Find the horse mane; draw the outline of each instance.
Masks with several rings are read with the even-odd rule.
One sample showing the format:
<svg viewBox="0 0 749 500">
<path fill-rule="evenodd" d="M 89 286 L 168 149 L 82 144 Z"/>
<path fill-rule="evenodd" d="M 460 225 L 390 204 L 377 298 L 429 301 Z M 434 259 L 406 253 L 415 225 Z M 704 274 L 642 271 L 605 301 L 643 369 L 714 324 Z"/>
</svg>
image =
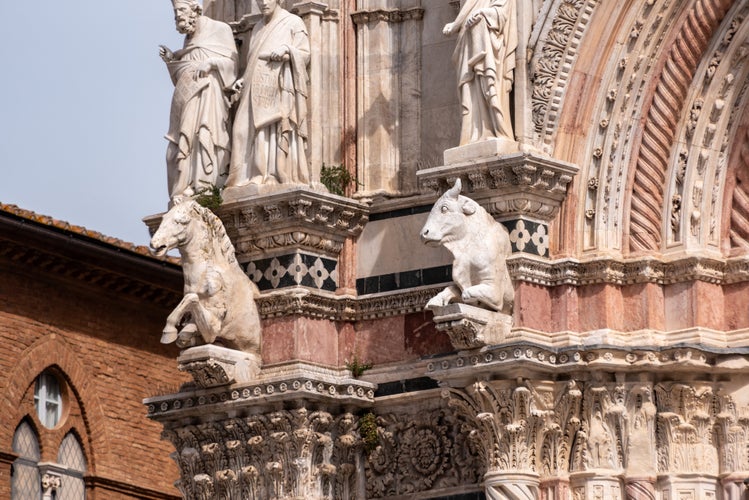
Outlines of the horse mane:
<svg viewBox="0 0 749 500">
<path fill-rule="evenodd" d="M 202 206 L 195 202 L 194 208 L 209 228 L 215 237 L 214 241 L 218 240 L 221 251 L 229 263 L 236 263 L 235 251 L 232 243 L 226 232 L 222 222 L 212 211 Z"/>
</svg>

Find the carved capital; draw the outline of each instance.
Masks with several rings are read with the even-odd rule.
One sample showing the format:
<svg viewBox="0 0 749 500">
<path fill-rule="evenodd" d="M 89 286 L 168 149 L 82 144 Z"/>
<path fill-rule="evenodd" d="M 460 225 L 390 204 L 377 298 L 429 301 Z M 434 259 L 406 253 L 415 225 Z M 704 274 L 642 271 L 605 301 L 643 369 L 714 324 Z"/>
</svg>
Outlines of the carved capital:
<svg viewBox="0 0 749 500">
<path fill-rule="evenodd" d="M 328 412 L 302 406 L 293 410 L 270 411 L 239 418 L 227 418 L 207 421 L 194 425 L 179 425 L 165 430 L 164 436 L 174 444 L 176 452 L 173 456 L 179 467 L 181 476 L 177 486 L 186 498 L 352 498 L 357 487 L 356 465 L 359 459 L 362 445 L 358 427 L 358 417 L 348 412 L 335 416 Z"/>
<path fill-rule="evenodd" d="M 548 222 L 555 217 L 566 195 L 568 185 L 578 171 L 578 166 L 530 153 L 515 153 L 506 155 L 422 170 L 416 173 L 422 188 L 443 192 L 453 185 L 455 178 L 460 178 L 471 198 L 483 206 L 496 218 L 509 218 L 515 216 L 529 216 L 535 219 Z"/>
</svg>

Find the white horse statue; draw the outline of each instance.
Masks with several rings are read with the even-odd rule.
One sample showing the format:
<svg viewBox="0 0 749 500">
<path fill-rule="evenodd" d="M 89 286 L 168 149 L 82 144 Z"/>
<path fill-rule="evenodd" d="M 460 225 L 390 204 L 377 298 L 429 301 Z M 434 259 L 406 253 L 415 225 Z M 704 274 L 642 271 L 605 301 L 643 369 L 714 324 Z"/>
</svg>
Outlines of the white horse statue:
<svg viewBox="0 0 749 500">
<path fill-rule="evenodd" d="M 162 344 L 177 341 L 181 348 L 192 345 L 199 332 L 206 344 L 217 343 L 225 347 L 259 355 L 261 343 L 261 328 L 259 316 L 254 299 L 260 294 L 257 287 L 243 272 L 236 259 L 233 246 L 219 218 L 190 198 L 175 197 L 172 208 L 164 215 L 160 224 L 150 243 L 155 255 L 163 255 L 173 248 L 177 248 L 181 254 L 184 277 L 184 297 L 168 317 L 161 338 Z"/>
</svg>

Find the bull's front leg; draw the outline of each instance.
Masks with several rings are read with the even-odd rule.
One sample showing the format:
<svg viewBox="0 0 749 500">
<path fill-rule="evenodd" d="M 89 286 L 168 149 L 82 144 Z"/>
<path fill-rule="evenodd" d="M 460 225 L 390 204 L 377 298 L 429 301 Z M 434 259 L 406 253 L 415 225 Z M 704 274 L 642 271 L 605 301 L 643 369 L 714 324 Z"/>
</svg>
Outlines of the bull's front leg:
<svg viewBox="0 0 749 500">
<path fill-rule="evenodd" d="M 161 343 L 165 344 L 174 342 L 178 336 L 177 326 L 181 320 L 185 313 L 189 311 L 192 305 L 198 302 L 198 295 L 195 293 L 187 293 L 167 318 L 165 326 L 162 332 Z"/>
<path fill-rule="evenodd" d="M 503 305 L 501 296 L 497 297 L 496 288 L 495 286 L 488 284 L 478 284 L 465 289 L 462 293 L 462 301 L 467 304 L 474 304 L 481 303 L 495 310 L 501 310 Z"/>
<path fill-rule="evenodd" d="M 443 307 L 447 305 L 454 299 L 458 298 L 461 294 L 460 290 L 456 285 L 452 285 L 447 287 L 427 302 L 426 309 L 430 310 L 434 309 L 438 307 Z"/>
</svg>

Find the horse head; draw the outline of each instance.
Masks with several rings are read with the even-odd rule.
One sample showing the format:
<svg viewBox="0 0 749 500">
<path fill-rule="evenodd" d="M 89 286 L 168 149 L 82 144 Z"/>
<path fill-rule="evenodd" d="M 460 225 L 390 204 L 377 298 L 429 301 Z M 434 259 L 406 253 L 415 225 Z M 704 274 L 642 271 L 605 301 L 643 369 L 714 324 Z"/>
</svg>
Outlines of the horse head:
<svg viewBox="0 0 749 500">
<path fill-rule="evenodd" d="M 165 255 L 170 250 L 184 246 L 189 241 L 192 236 L 191 222 L 200 219 L 198 209 L 199 205 L 194 200 L 187 198 L 175 197 L 173 201 L 173 205 L 168 212 L 164 214 L 158 229 L 151 239 L 150 244 L 153 250 L 153 254 L 159 256 Z"/>
</svg>

